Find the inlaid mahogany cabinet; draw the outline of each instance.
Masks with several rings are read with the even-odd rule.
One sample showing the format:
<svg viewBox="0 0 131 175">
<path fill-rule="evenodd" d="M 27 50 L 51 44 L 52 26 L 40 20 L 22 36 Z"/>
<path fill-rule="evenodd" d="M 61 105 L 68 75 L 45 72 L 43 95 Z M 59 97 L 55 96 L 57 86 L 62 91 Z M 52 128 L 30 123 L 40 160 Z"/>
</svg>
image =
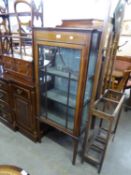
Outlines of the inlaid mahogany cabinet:
<svg viewBox="0 0 131 175">
<path fill-rule="evenodd" d="M 36 115 L 35 108 L 36 110 L 35 103 L 35 87 L 33 83 L 25 81 L 20 81 L 20 79 L 15 77 L 11 75 L 7 72 L 4 72 L 4 73 L 0 75 L 0 121 L 1 121 L 8 126 L 14 130 L 18 130 L 33 140 L 36 141 L 38 140 L 37 128 Z"/>
<path fill-rule="evenodd" d="M 99 43 L 101 35 L 101 31 L 91 29 L 83 30 L 76 29 L 52 28 L 34 28 L 34 35 L 35 41 L 34 41 L 35 73 L 36 94 L 37 110 L 37 117 L 39 121 L 47 124 L 56 128 L 66 134 L 70 135 L 74 139 L 74 144 L 73 163 L 75 163 L 76 156 L 78 145 L 79 139 L 85 128 L 86 122 L 88 115 L 88 109 L 91 96 L 92 92 L 92 86 L 93 86 L 97 59 L 97 55 L 99 47 Z"/>
</svg>

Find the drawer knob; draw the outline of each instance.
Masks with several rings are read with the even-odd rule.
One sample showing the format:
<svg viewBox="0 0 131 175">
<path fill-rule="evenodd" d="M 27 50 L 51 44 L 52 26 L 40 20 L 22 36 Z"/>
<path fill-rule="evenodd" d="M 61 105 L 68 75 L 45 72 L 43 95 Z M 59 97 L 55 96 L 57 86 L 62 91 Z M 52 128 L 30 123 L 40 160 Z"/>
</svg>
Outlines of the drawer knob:
<svg viewBox="0 0 131 175">
<path fill-rule="evenodd" d="M 0 87 L 2 87 L 2 84 L 0 84 Z"/>
<path fill-rule="evenodd" d="M 17 89 L 17 94 L 21 95 L 22 94 L 22 90 L 21 89 Z"/>
</svg>

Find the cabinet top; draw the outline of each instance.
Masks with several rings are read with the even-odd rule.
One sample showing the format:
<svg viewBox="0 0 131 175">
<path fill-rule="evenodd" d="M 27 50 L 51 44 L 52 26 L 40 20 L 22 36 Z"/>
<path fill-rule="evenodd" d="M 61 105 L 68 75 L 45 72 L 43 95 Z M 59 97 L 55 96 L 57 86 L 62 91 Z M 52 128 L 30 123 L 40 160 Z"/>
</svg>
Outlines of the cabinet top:
<svg viewBox="0 0 131 175">
<path fill-rule="evenodd" d="M 68 27 L 83 28 L 95 28 L 100 29 L 100 28 L 102 29 L 104 25 L 104 21 L 99 19 L 64 19 L 63 21 L 62 19 L 62 24 L 56 27 Z"/>
<path fill-rule="evenodd" d="M 34 31 L 39 31 L 37 30 L 42 31 L 56 31 L 71 32 L 79 32 L 84 33 L 98 31 L 99 31 L 100 33 L 101 29 L 99 29 L 96 27 L 89 27 L 85 28 L 77 27 L 78 28 L 71 26 L 68 27 L 64 26 L 65 27 L 59 26 L 61 27 L 53 27 L 55 28 L 51 27 L 33 27 Z"/>
<path fill-rule="evenodd" d="M 16 83 L 16 84 L 24 86 L 29 88 L 34 89 L 35 85 L 34 82 L 23 80 L 19 78 L 17 78 L 17 77 L 12 75 L 7 72 L 3 72 L 5 73 L 1 73 L 0 76 L 0 80 L 2 81 L 9 82 L 7 83 L 11 82 Z"/>
<path fill-rule="evenodd" d="M 101 31 L 92 28 L 88 29 L 71 28 L 65 28 L 61 27 L 63 28 L 34 28 L 34 33 L 35 43 L 36 41 L 38 44 L 42 44 L 40 42 L 52 42 L 61 43 L 80 45 L 89 45 L 89 43 L 91 39 L 93 33 L 101 33 Z M 39 43 L 38 42 L 39 41 Z"/>
</svg>

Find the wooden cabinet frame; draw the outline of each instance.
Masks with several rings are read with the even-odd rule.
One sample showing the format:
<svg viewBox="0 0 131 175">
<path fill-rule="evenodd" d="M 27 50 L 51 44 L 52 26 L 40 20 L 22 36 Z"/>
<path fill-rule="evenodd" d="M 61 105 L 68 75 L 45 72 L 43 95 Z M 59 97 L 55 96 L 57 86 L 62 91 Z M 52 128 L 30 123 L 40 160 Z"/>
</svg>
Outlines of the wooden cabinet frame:
<svg viewBox="0 0 131 175">
<path fill-rule="evenodd" d="M 72 137 L 74 141 L 73 162 L 74 165 L 75 163 L 77 153 L 78 145 L 80 138 L 80 137 L 84 130 L 80 130 L 81 127 L 82 115 L 83 104 L 87 78 L 90 53 L 91 45 L 93 37 L 93 33 L 96 32 L 95 30 L 91 29 L 86 30 L 72 29 L 63 29 L 57 28 L 53 29 L 49 28 L 45 29 L 36 28 L 34 32 L 34 39 L 35 37 L 34 46 L 34 51 L 35 63 L 34 61 L 35 69 L 35 75 L 36 93 L 37 113 L 37 117 L 39 121 L 47 124 L 54 127 L 55 128 Z M 40 111 L 40 93 L 39 72 L 39 62 L 38 64 L 39 56 L 39 46 L 63 47 L 66 48 L 77 49 L 81 50 L 80 63 L 79 74 L 76 100 L 76 104 L 74 118 L 74 126 L 72 131 L 67 128 L 62 126 L 59 124 L 57 124 L 46 117 L 41 116 Z M 97 31 L 99 33 L 97 34 L 101 35 L 101 31 Z M 99 44 L 99 42 L 98 41 L 97 44 L 97 48 Z M 62 36 L 60 37 L 56 38 L 58 37 L 56 36 Z M 74 39 L 69 39 L 72 38 Z"/>
</svg>

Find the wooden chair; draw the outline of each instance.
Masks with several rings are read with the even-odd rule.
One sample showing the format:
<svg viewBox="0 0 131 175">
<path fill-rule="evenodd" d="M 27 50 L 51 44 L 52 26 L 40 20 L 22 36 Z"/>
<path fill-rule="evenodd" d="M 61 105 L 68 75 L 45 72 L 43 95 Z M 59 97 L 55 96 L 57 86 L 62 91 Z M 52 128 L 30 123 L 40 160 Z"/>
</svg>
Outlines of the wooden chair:
<svg viewBox="0 0 131 175">
<path fill-rule="evenodd" d="M 129 70 L 124 70 L 122 73 L 123 76 L 121 77 L 116 76 L 116 78 L 114 74 L 113 76 L 112 89 L 114 89 L 118 91 L 123 92 L 126 88 L 127 83 L 130 76 L 131 70 L 131 69 L 127 69 Z"/>
<path fill-rule="evenodd" d="M 26 46 L 31 46 L 32 44 L 31 34 L 32 32 L 32 10 L 31 10 L 32 8 L 31 3 L 30 3 L 26 0 L 16 0 L 14 3 L 14 8 L 17 18 L 19 28 L 18 30 L 20 38 L 20 52 L 22 55 L 22 46 L 24 50 L 24 54 L 26 55 Z M 18 6 L 19 4 L 23 4 L 27 6 L 28 6 L 29 10 L 30 8 L 29 12 L 25 12 L 23 13 L 19 11 L 21 10 L 18 10 Z M 27 21 L 26 22 L 21 19 L 21 17 L 25 17 L 23 16 L 28 16 L 31 18 Z M 26 29 L 28 31 L 25 31 L 25 27 Z"/>
<path fill-rule="evenodd" d="M 119 91 L 123 89 L 124 91 L 124 82 L 126 86 L 127 81 L 127 77 L 129 78 L 127 74 L 128 74 L 127 71 L 128 69 L 128 72 L 131 68 L 131 61 L 130 57 L 122 56 L 117 56 L 114 64 L 114 71 L 113 69 L 112 74 L 110 70 L 112 68 L 106 67 L 107 71 L 107 73 L 105 75 L 105 79 L 104 86 L 103 90 L 108 89 L 108 88 L 115 89 L 118 87 L 118 91 L 119 89 Z M 119 88 L 118 86 L 119 82 L 120 84 Z M 120 81 L 120 80 L 122 80 L 121 84 Z"/>
<path fill-rule="evenodd" d="M 4 18 L 0 17 L 1 20 L 0 25 L 0 30 L 3 36 L 1 38 L 2 42 L 0 48 L 1 48 L 1 52 L 4 53 L 9 53 L 11 49 L 11 41 L 9 37 L 7 36 L 9 33 L 9 29 L 8 31 L 7 25 L 8 23 L 7 18 Z M 5 12 L 4 9 L 4 8 L 0 7 L 0 12 L 4 12 L 3 13 Z"/>
</svg>

